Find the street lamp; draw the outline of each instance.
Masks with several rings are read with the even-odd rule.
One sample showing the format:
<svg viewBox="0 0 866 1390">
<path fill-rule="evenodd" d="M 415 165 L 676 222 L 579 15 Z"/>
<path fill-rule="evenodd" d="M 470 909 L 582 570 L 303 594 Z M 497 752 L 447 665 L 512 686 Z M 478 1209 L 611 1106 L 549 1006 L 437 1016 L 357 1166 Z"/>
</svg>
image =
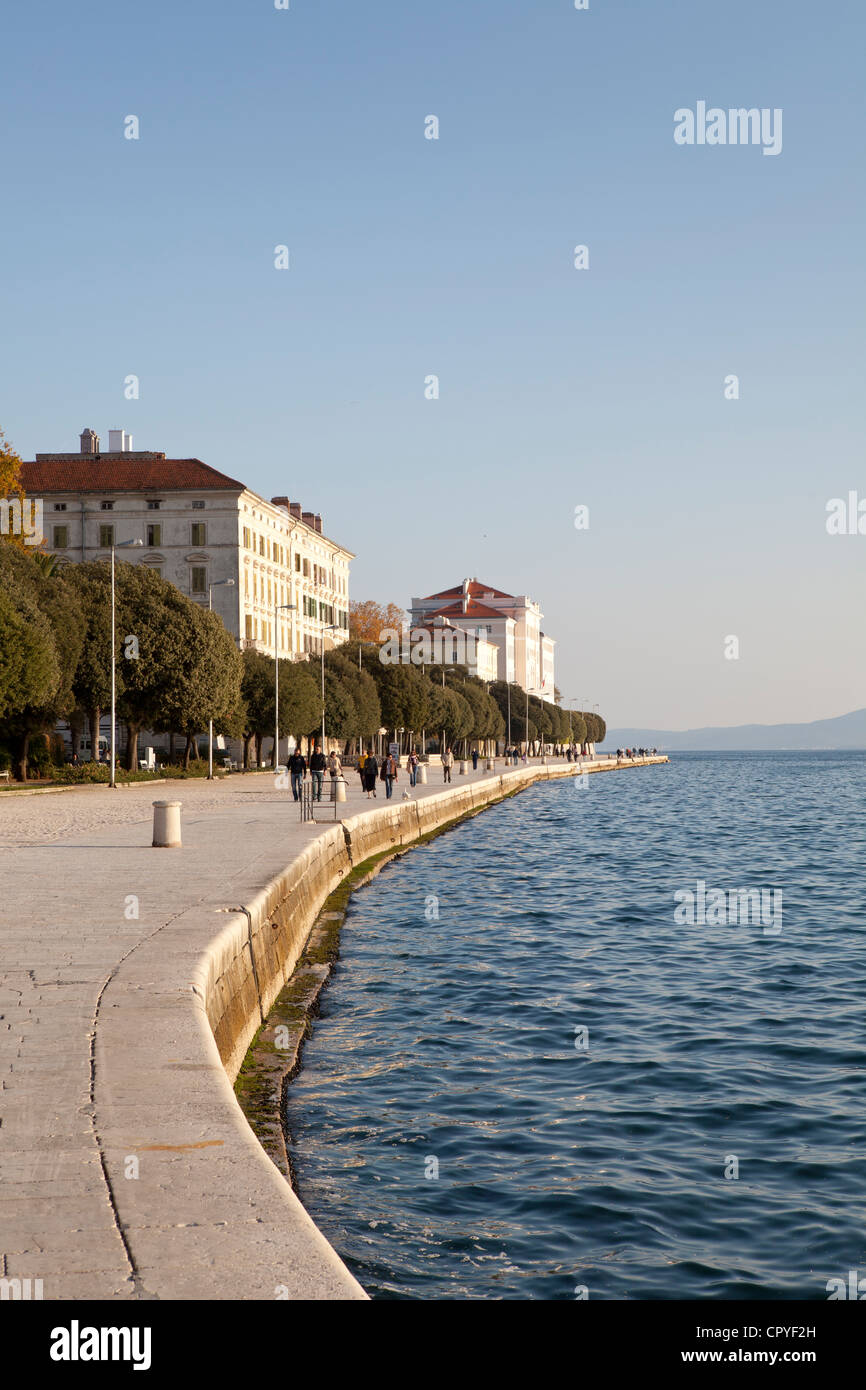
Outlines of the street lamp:
<svg viewBox="0 0 866 1390">
<path fill-rule="evenodd" d="M 321 730 L 322 744 L 322 751 L 324 754 L 325 744 L 325 698 L 324 675 L 324 656 L 325 652 L 324 639 L 324 633 L 328 631 L 340 631 L 339 625 L 331 624 L 322 627 L 321 654 L 321 687 L 322 709 L 322 726 Z"/>
<path fill-rule="evenodd" d="M 226 586 L 235 587 L 235 579 L 229 578 L 227 579 L 210 583 L 208 587 L 208 601 L 209 611 L 212 611 L 212 591 L 214 587 Z M 209 721 L 209 765 L 208 780 L 213 780 L 213 721 L 211 717 Z"/>
<path fill-rule="evenodd" d="M 279 768 L 279 712 L 278 708 L 279 696 L 279 626 L 278 613 L 282 610 L 288 610 L 295 611 L 297 606 L 293 604 L 275 604 L 274 613 L 275 659 L 275 731 L 274 754 L 274 769 L 276 773 Z"/>
<path fill-rule="evenodd" d="M 143 542 L 139 539 L 116 543 L 112 542 L 111 549 L 111 739 L 110 768 L 110 787 L 116 787 L 115 771 L 116 761 L 116 693 L 115 608 L 115 549 L 143 547 Z M 98 761 L 99 747 L 99 732 L 97 728 L 96 733 L 96 755 Z M 90 755 L 93 757 L 93 748 Z"/>
</svg>

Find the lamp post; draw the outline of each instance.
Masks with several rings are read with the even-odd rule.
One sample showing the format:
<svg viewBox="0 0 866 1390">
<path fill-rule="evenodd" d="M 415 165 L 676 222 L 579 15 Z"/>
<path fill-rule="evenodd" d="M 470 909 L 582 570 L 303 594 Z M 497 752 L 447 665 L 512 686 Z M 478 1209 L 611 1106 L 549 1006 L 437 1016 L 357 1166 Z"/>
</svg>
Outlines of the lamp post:
<svg viewBox="0 0 866 1390">
<path fill-rule="evenodd" d="M 279 624 L 278 613 L 282 610 L 296 611 L 296 604 L 275 604 L 274 613 L 275 661 L 275 731 L 274 754 L 274 769 L 276 774 L 279 767 Z"/>
<path fill-rule="evenodd" d="M 235 580 L 231 578 L 219 581 L 215 581 L 209 584 L 208 589 L 208 608 L 212 613 L 212 592 L 214 587 L 226 586 L 231 587 L 235 587 Z M 209 720 L 209 763 L 208 780 L 213 780 L 213 721 L 211 717 Z"/>
<path fill-rule="evenodd" d="M 324 637 L 325 632 L 332 631 L 340 631 L 338 625 L 330 624 L 323 627 L 322 631 L 321 650 L 321 688 L 322 710 L 321 739 L 322 737 L 322 751 L 324 754 L 325 744 L 325 698 L 324 675 L 324 656 L 325 652 Z"/>
<path fill-rule="evenodd" d="M 115 771 L 116 767 L 116 656 L 115 617 L 115 549 L 143 547 L 141 538 L 117 543 L 112 542 L 111 549 L 111 739 L 110 762 L 110 787 L 116 787 Z M 99 747 L 99 731 L 97 727 L 96 734 L 96 755 L 98 761 Z M 95 750 L 91 748 L 91 759 Z"/>
</svg>

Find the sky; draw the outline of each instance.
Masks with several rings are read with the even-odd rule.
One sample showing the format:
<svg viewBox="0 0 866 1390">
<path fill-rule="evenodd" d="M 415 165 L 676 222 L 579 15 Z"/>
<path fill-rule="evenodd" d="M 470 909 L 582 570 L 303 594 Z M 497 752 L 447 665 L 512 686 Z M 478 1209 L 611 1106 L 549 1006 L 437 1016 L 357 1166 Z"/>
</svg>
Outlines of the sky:
<svg viewBox="0 0 866 1390">
<path fill-rule="evenodd" d="M 563 697 L 599 707 L 610 725 L 673 728 L 827 718 L 866 705 L 863 605 L 866 535 L 827 535 L 827 502 L 855 492 L 864 500 L 864 7 L 861 0 L 816 5 L 805 0 L 592 0 L 579 12 L 571 0 L 291 0 L 287 11 L 268 0 L 149 0 L 148 4 L 49 1 L 7 9 L 3 16 L 0 426 L 21 455 L 77 449 L 82 429 L 127 428 L 137 448 L 200 458 L 268 497 L 285 494 L 323 515 L 326 533 L 355 552 L 351 596 L 401 604 L 472 577 L 541 602 Z M 782 152 L 766 156 L 760 145 L 677 145 L 674 113 L 698 105 L 782 110 Z M 289 247 L 289 269 L 275 268 L 275 247 Z M 575 246 L 588 246 L 588 269 L 575 269 Z M 139 399 L 125 399 L 124 382 L 139 377 Z M 128 115 L 138 117 L 138 140 L 124 138 Z M 588 528 L 575 528 L 575 507 L 588 507 Z M 435 115 L 439 139 L 424 138 Z"/>
</svg>

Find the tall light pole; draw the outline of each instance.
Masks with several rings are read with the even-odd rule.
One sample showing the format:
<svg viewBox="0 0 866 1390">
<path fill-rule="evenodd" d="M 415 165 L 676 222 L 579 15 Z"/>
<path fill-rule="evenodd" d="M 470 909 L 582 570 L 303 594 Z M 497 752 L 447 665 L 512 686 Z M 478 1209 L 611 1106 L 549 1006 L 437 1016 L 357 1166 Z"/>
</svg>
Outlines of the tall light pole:
<svg viewBox="0 0 866 1390">
<path fill-rule="evenodd" d="M 274 610 L 275 660 L 275 731 L 274 754 L 274 771 L 278 771 L 279 765 L 279 624 L 278 613 L 282 610 L 296 611 L 296 604 L 276 604 Z"/>
<path fill-rule="evenodd" d="M 110 787 L 116 787 L 115 771 L 116 767 L 116 648 L 115 625 L 115 549 L 143 547 L 141 538 L 117 543 L 112 542 L 111 549 L 111 739 L 110 762 Z M 97 727 L 96 732 L 96 756 L 98 761 L 99 745 L 99 731 Z M 91 747 L 91 759 L 95 752 Z"/>
<path fill-rule="evenodd" d="M 325 632 L 332 631 L 340 631 L 339 625 L 331 624 L 322 627 L 321 652 L 321 688 L 322 710 L 321 735 L 322 741 L 322 753 L 324 753 L 325 745 L 325 711 L 324 658 L 325 651 L 324 636 Z"/>
<path fill-rule="evenodd" d="M 208 608 L 212 613 L 212 592 L 214 587 L 226 586 L 235 587 L 235 580 L 231 578 L 223 580 L 214 582 L 209 584 L 208 589 Z M 209 720 L 209 765 L 208 780 L 213 780 L 213 721 L 211 717 Z"/>
</svg>

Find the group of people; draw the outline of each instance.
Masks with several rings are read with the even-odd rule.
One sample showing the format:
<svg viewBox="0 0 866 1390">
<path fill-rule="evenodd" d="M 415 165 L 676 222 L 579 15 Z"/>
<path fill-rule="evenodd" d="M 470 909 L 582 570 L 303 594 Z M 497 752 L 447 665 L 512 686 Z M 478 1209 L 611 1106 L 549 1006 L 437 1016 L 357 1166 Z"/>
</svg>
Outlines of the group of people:
<svg viewBox="0 0 866 1390">
<path fill-rule="evenodd" d="M 297 746 L 288 761 L 288 770 L 290 775 L 293 797 L 296 802 L 300 799 L 302 786 L 308 770 L 310 774 L 312 786 L 312 799 L 320 802 L 322 798 L 323 783 L 325 771 L 330 773 L 333 793 L 333 785 L 337 778 L 342 775 L 342 762 L 339 754 L 333 751 L 326 756 L 317 742 L 309 758 L 309 764 Z"/>
<path fill-rule="evenodd" d="M 373 751 L 366 753 L 362 751 L 359 755 L 357 765 L 363 791 L 365 791 L 368 799 L 377 797 L 377 780 L 384 783 L 386 799 L 391 799 L 393 792 L 393 785 L 397 781 L 399 767 L 398 760 L 389 752 L 379 760 Z M 415 771 L 418 761 L 416 756 L 414 765 L 410 771 L 410 783 L 415 785 Z"/>
<path fill-rule="evenodd" d="M 619 748 L 615 751 L 618 759 L 640 757 L 654 756 L 658 753 L 656 748 L 651 749 L 643 748 L 627 748 L 623 749 Z"/>
</svg>

